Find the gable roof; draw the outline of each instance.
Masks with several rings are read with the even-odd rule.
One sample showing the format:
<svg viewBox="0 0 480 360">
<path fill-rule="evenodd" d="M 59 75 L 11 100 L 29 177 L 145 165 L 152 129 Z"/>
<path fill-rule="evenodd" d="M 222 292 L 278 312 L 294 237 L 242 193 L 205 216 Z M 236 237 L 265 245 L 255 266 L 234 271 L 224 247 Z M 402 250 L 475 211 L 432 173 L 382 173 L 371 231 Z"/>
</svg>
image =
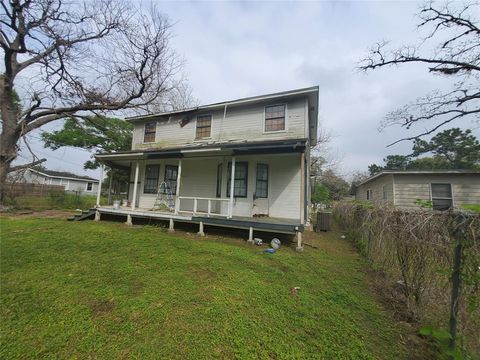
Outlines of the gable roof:
<svg viewBox="0 0 480 360">
<path fill-rule="evenodd" d="M 480 170 L 466 169 L 449 170 L 445 169 L 445 170 L 440 169 L 438 170 L 384 170 L 368 178 L 356 186 L 357 188 L 362 185 L 363 185 L 383 176 L 388 175 L 433 175 L 442 175 L 465 174 L 480 174 Z"/>
<path fill-rule="evenodd" d="M 277 99 L 293 98 L 302 95 L 308 96 L 309 101 L 309 110 L 308 108 L 310 122 L 309 127 L 311 142 L 312 146 L 316 145 L 317 141 L 318 115 L 319 91 L 319 87 L 317 86 L 297 89 L 267 94 L 249 97 L 202 105 L 195 107 L 174 111 L 128 117 L 125 120 L 129 122 L 137 122 L 164 117 L 169 117 L 172 115 L 176 115 L 195 112 L 195 111 L 219 109 L 234 105 L 245 105 Z"/>
<path fill-rule="evenodd" d="M 32 168 L 29 168 L 28 170 L 47 177 L 54 178 L 60 178 L 78 180 L 90 181 L 95 182 L 99 182 L 99 180 L 93 178 L 88 176 L 80 176 L 69 172 L 59 171 L 54 171 L 46 169 L 37 170 Z"/>
</svg>

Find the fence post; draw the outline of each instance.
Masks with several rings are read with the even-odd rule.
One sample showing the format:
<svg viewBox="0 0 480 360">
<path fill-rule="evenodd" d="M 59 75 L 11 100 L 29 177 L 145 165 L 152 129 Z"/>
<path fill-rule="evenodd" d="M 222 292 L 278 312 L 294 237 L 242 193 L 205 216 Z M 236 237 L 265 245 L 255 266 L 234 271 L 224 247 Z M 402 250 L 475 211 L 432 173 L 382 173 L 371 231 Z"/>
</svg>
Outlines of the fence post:
<svg viewBox="0 0 480 360">
<path fill-rule="evenodd" d="M 452 277 L 451 276 L 452 282 L 451 301 L 450 308 L 449 331 L 450 335 L 449 350 L 455 350 L 456 344 L 457 321 L 458 311 L 458 302 L 460 290 L 462 254 L 462 247 L 465 234 L 465 225 L 466 219 L 465 215 L 460 213 L 455 218 L 454 225 L 455 227 L 453 235 L 455 242 Z M 454 359 L 451 354 L 449 358 Z"/>
<path fill-rule="evenodd" d="M 367 258 L 370 262 L 371 260 L 371 249 L 372 235 L 372 231 L 369 227 L 368 231 L 368 235 L 367 252 Z"/>
</svg>

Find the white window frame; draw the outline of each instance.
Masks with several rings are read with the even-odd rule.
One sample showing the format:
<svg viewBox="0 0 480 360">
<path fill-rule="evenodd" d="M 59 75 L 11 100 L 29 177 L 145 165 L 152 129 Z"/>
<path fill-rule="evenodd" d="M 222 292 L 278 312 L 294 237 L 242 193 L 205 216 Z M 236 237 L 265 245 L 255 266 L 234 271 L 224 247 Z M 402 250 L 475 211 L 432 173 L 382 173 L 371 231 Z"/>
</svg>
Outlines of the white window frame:
<svg viewBox="0 0 480 360">
<path fill-rule="evenodd" d="M 198 114 L 195 118 L 195 123 L 193 136 L 194 140 L 194 142 L 198 142 L 207 141 L 212 139 L 213 125 L 213 114 L 211 113 L 206 113 L 204 114 Z M 197 121 L 199 116 L 201 117 L 206 116 L 210 116 L 211 121 L 210 130 L 210 135 L 209 137 L 199 138 L 196 137 L 197 129 Z"/>
<path fill-rule="evenodd" d="M 142 139 L 142 143 L 145 144 L 149 144 L 154 143 L 156 142 L 156 138 L 158 123 L 157 121 L 147 121 L 143 124 Z M 148 142 L 145 141 L 145 130 L 147 123 L 155 123 L 155 128 L 154 141 Z"/>
<path fill-rule="evenodd" d="M 451 200 L 452 202 L 452 210 L 455 206 L 455 202 L 454 198 L 453 185 L 452 183 L 444 182 L 434 182 L 429 184 L 430 192 L 430 199 L 433 209 L 433 201 L 434 197 L 433 196 L 432 185 L 437 185 L 435 184 L 442 185 L 450 185 L 451 194 L 451 198 L 441 197 L 435 197 L 435 199 Z"/>
<path fill-rule="evenodd" d="M 88 192 L 93 192 L 94 182 L 87 182 L 85 185 L 85 191 Z M 92 185 L 92 186 L 91 190 L 88 190 L 88 184 L 91 183 Z"/>
<path fill-rule="evenodd" d="M 288 103 L 275 103 L 277 104 L 273 104 L 265 105 L 263 111 L 263 121 L 262 128 L 263 134 L 269 134 L 284 133 L 288 132 Z M 286 106 L 285 107 L 285 126 L 284 130 L 267 131 L 265 130 L 266 122 L 266 108 L 269 107 L 280 106 L 282 105 Z"/>
<path fill-rule="evenodd" d="M 270 199 L 271 183 L 271 167 L 269 163 L 264 161 L 262 162 L 256 162 L 255 165 L 255 177 L 253 193 L 255 195 L 256 199 L 266 199 L 266 200 Z M 258 197 L 256 196 L 257 186 L 257 167 L 259 164 L 268 166 L 267 167 L 267 196 L 265 197 Z"/>
</svg>

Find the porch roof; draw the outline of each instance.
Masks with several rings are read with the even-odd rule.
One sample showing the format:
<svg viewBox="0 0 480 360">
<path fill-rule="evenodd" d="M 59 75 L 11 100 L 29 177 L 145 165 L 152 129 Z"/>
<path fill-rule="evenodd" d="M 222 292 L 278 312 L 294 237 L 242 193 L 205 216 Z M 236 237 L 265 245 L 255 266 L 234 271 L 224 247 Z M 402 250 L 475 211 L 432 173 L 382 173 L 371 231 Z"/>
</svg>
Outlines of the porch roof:
<svg viewBox="0 0 480 360">
<path fill-rule="evenodd" d="M 248 142 L 250 141 L 221 143 L 197 144 L 179 147 L 158 149 L 137 150 L 109 153 L 99 153 L 94 156 L 98 161 L 112 167 L 125 167 L 129 165 L 130 161 L 154 159 L 177 158 L 207 156 L 241 155 L 258 154 L 267 154 L 304 152 L 307 144 L 307 139 L 292 139 L 288 140 L 276 140 Z"/>
</svg>

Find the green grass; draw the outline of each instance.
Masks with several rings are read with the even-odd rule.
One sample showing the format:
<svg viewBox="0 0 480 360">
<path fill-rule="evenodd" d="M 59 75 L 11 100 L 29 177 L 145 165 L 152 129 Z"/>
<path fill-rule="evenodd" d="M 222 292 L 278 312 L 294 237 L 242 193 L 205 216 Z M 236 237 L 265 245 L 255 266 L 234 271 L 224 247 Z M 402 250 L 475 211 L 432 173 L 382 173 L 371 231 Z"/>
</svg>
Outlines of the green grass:
<svg viewBox="0 0 480 360">
<path fill-rule="evenodd" d="M 261 248 L 249 246 L 236 239 L 202 238 L 180 232 L 170 234 L 155 226 L 127 228 L 124 224 L 103 222 L 67 222 L 59 219 L 1 218 L 1 336 L 0 359 L 91 358 L 111 359 L 132 358 L 202 359 L 221 358 L 306 359 L 396 359 L 405 357 L 405 349 L 400 340 L 402 331 L 382 309 L 369 289 L 369 280 L 365 272 L 366 262 L 344 241 L 334 233 L 328 238 L 318 240 L 319 249 L 307 248 L 302 255 L 285 246 L 273 255 L 261 254 Z M 293 286 L 301 287 L 297 296 L 290 293 Z"/>
<path fill-rule="evenodd" d="M 480 204 L 466 204 L 461 206 L 467 210 L 469 210 L 476 213 L 480 213 Z"/>
</svg>

